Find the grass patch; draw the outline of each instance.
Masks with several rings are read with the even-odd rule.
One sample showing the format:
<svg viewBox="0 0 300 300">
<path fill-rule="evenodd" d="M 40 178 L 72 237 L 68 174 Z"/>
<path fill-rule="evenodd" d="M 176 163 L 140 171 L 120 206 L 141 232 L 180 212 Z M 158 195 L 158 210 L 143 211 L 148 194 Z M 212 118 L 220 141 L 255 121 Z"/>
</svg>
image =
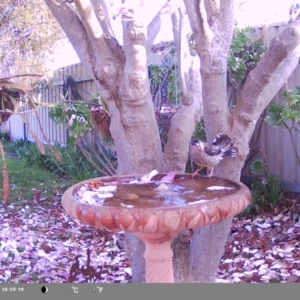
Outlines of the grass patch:
<svg viewBox="0 0 300 300">
<path fill-rule="evenodd" d="M 46 144 L 45 146 L 45 154 L 41 153 L 35 143 L 29 142 L 22 140 L 18 140 L 14 143 L 4 142 L 3 145 L 5 151 L 9 157 L 17 157 L 27 166 L 34 166 L 38 169 L 46 170 L 52 173 L 52 172 L 61 177 L 65 176 L 79 182 L 84 180 L 101 176 L 101 172 L 97 172 L 93 166 L 86 159 L 78 148 L 73 148 L 69 146 L 64 147 L 57 144 L 53 146 L 56 153 L 62 158 L 60 163 Z"/>
<path fill-rule="evenodd" d="M 61 193 L 75 182 L 72 180 L 68 180 L 59 177 L 54 173 L 44 169 L 39 168 L 36 166 L 31 166 L 27 164 L 21 160 L 17 158 L 13 158 L 6 156 L 7 167 L 10 183 L 10 192 L 9 203 L 23 202 L 31 199 L 42 198 L 54 196 L 58 193 Z M 2 171 L 0 174 L 1 183 L 0 181 L 0 193 L 3 194 L 2 179 Z"/>
<path fill-rule="evenodd" d="M 10 196 L 9 203 L 18 202 L 23 203 L 29 200 L 39 204 L 39 199 L 46 200 L 45 198 L 61 194 L 71 185 L 84 180 L 93 178 L 103 176 L 101 169 L 96 171 L 94 167 L 81 152 L 79 148 L 73 148 L 69 146 L 64 147 L 57 144 L 53 146 L 56 152 L 60 157 L 62 161 L 58 161 L 46 144 L 45 149 L 45 154 L 41 153 L 35 143 L 22 140 L 18 140 L 12 143 L 2 138 L 2 142 L 5 153 L 10 184 Z M 2 173 L 0 170 L 0 195 L 3 194 Z M 0 169 L 2 164 L 0 159 Z M 45 201 L 44 205 L 48 205 Z"/>
</svg>

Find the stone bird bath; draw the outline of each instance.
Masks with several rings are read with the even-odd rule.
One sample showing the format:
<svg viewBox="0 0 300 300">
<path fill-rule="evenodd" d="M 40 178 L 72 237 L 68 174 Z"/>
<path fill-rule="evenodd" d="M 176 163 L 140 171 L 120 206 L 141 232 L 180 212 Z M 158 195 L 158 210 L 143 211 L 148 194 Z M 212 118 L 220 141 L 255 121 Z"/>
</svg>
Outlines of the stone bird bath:
<svg viewBox="0 0 300 300">
<path fill-rule="evenodd" d="M 244 184 L 214 177 L 208 178 L 194 177 L 190 174 L 176 174 L 172 172 L 168 174 L 158 174 L 154 171 L 147 175 L 102 177 L 84 181 L 69 188 L 62 196 L 62 206 L 68 214 L 84 223 L 99 229 L 104 229 L 115 232 L 122 231 L 133 233 L 146 243 L 144 256 L 146 265 L 145 279 L 147 283 L 174 283 L 172 260 L 173 253 L 171 249 L 171 242 L 181 231 L 189 229 L 196 229 L 203 226 L 216 223 L 233 216 L 244 210 L 248 205 L 251 199 L 251 194 L 249 190 Z"/>
</svg>

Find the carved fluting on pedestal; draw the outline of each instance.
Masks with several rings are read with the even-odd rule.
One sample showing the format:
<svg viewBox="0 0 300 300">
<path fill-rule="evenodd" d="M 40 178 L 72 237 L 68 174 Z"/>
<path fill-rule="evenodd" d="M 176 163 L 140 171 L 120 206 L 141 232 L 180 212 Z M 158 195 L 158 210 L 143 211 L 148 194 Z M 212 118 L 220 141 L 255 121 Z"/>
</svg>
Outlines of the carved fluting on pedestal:
<svg viewBox="0 0 300 300">
<path fill-rule="evenodd" d="M 144 255 L 146 267 L 145 279 L 147 283 L 174 283 L 174 278 L 172 262 L 173 252 L 171 249 L 171 242 L 167 241 L 160 243 L 149 243 L 144 241 L 145 243 L 145 251 Z"/>
</svg>

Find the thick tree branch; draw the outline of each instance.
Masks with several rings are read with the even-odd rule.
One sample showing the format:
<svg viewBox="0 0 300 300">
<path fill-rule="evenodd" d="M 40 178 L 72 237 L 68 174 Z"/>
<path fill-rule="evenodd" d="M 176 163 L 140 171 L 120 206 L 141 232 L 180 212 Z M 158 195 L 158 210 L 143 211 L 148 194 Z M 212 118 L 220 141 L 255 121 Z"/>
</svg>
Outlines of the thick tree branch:
<svg viewBox="0 0 300 300">
<path fill-rule="evenodd" d="M 188 84 L 191 84 L 191 79 L 189 75 L 190 66 L 184 62 L 188 59 L 186 58 L 191 58 L 189 46 L 187 38 L 189 31 L 187 16 L 184 15 L 181 8 L 179 8 L 180 21 L 179 24 L 179 60 L 178 64 L 182 95 L 182 104 L 186 105 L 190 105 L 192 102 L 192 97 L 191 92 L 190 94 L 191 89 L 188 89 Z"/>
<path fill-rule="evenodd" d="M 147 27 L 147 38 L 146 47 L 147 53 L 149 53 L 153 45 L 153 43 L 155 39 L 161 28 L 161 18 L 162 12 L 163 14 L 165 10 L 168 9 L 168 4 L 166 4 L 156 15 L 149 25 Z"/>
<path fill-rule="evenodd" d="M 153 45 L 155 39 L 161 28 L 161 15 L 159 12 L 150 24 L 148 25 L 147 30 L 147 35 L 146 50 L 148 54 L 150 52 Z"/>
<path fill-rule="evenodd" d="M 175 46 L 178 53 L 180 52 L 180 18 L 179 7 L 178 7 L 172 12 L 171 16 L 172 24 L 173 25 L 172 28 L 174 39 Z"/>
<path fill-rule="evenodd" d="M 181 106 L 177 112 L 172 118 L 164 153 L 166 169 L 181 172 L 185 171 L 186 162 L 188 158 L 188 150 L 191 137 L 202 115 L 202 85 L 200 73 L 200 60 L 198 56 L 191 57 L 187 36 L 190 32 L 190 28 L 188 23 L 187 16 L 182 12 L 182 8 L 179 8 L 178 11 L 174 11 L 172 17 L 174 37 L 176 45 L 180 78 L 180 82 L 182 93 Z"/>
<path fill-rule="evenodd" d="M 113 89 L 116 88 L 116 79 L 120 70 L 120 63 L 125 60 L 122 50 L 117 41 L 111 37 L 104 34 L 97 20 L 90 3 L 89 6 L 81 0 L 76 1 L 78 13 L 66 4 L 66 2 L 62 0 L 46 0 L 46 2 L 53 14 L 57 19 L 72 44 L 80 59 L 87 69 L 89 69 L 97 81 L 102 84 L 101 95 L 104 99 L 113 97 L 111 94 Z M 91 28 L 95 25 L 95 28 Z"/>
<path fill-rule="evenodd" d="M 76 13 L 67 5 L 65 1 L 61 0 L 44 0 L 66 34 L 69 40 L 76 51 L 82 63 L 86 65 L 88 68 L 92 68 L 95 61 L 94 53 L 86 31 L 80 19 Z"/>
<path fill-rule="evenodd" d="M 184 0 L 185 5 L 187 13 L 188 13 L 191 27 L 195 36 L 197 52 L 199 52 L 209 48 L 214 37 L 214 34 L 208 22 L 208 18 L 205 6 L 204 0 Z M 201 40 L 201 43 L 198 42 Z"/>
<path fill-rule="evenodd" d="M 234 23 L 233 12 L 233 0 L 214 1 L 210 0 L 184 0 L 187 12 L 190 20 L 190 24 L 194 34 L 196 42 L 196 50 L 202 61 L 201 68 L 207 72 L 220 73 L 226 71 L 227 65 L 227 55 L 231 42 Z"/>
<path fill-rule="evenodd" d="M 154 41 L 161 28 L 161 18 L 162 14 L 170 13 L 177 7 L 176 2 L 176 0 L 169 0 L 158 12 L 155 16 L 151 22 L 147 27 L 147 40 L 146 44 L 147 54 L 150 51 Z M 161 4 L 164 2 L 160 3 Z"/>
<path fill-rule="evenodd" d="M 184 5 L 185 3 L 186 10 L 189 16 L 189 19 L 192 31 L 193 31 L 196 36 L 198 35 L 199 31 L 201 28 L 201 21 L 199 17 L 199 10 L 198 12 L 199 5 L 198 0 L 191 0 L 193 1 L 188 0 L 184 0 Z"/>
<path fill-rule="evenodd" d="M 220 0 L 205 0 L 204 2 L 206 10 L 207 16 L 209 22 L 211 21 L 212 17 L 218 14 L 219 14 L 220 10 Z"/>
<path fill-rule="evenodd" d="M 242 91 L 235 110 L 233 113 L 232 118 L 237 122 L 236 126 L 240 126 L 244 130 L 250 126 L 252 130 L 253 125 L 265 108 L 287 80 L 291 73 L 296 67 L 298 63 L 300 47 L 300 17 L 298 17 L 292 25 L 287 28 L 277 37 L 272 40 L 266 52 L 254 70 L 249 74 Z"/>
<path fill-rule="evenodd" d="M 116 61 L 120 55 L 122 55 L 118 41 L 108 34 L 104 34 L 103 30 L 91 5 L 90 1 L 84 0 L 74 0 L 77 9 L 80 17 L 85 28 L 89 36 L 91 43 L 92 43 L 97 61 L 104 63 L 109 56 L 111 60 L 113 57 Z M 105 25 L 105 22 L 102 23 Z"/>
<path fill-rule="evenodd" d="M 194 1 L 184 0 L 187 11 L 196 41 L 196 50 L 201 60 L 201 70 L 203 90 L 203 111 L 208 142 L 210 142 L 218 132 L 226 132 L 229 112 L 227 102 L 227 63 L 228 49 L 231 42 L 234 19 L 227 19 L 227 26 L 221 26 L 225 19 L 233 13 L 233 0 L 223 0 L 222 4 L 214 6 L 208 1 L 192 0 Z"/>
<path fill-rule="evenodd" d="M 223 0 L 221 1 L 220 2 L 219 9 L 219 13 L 215 15 L 215 17 L 218 21 L 217 23 L 222 32 L 221 36 L 222 35 L 225 35 L 225 39 L 221 40 L 225 43 L 219 46 L 223 49 L 223 54 L 224 52 L 227 60 L 227 54 L 231 44 L 234 26 L 234 0 Z"/>
<path fill-rule="evenodd" d="M 95 13 L 89 0 L 74 0 L 77 10 L 84 26 L 92 42 L 99 40 L 103 34 L 103 31 L 99 23 Z"/>
<path fill-rule="evenodd" d="M 261 113 L 271 101 L 286 82 L 298 64 L 300 53 L 300 44 L 295 50 L 291 52 L 285 60 L 281 63 L 273 74 L 268 84 L 263 89 L 257 99 L 253 99 L 248 93 L 248 97 L 241 97 L 237 104 L 239 107 L 234 110 L 229 122 L 232 129 L 233 135 L 239 137 L 239 149 L 238 151 L 244 161 L 249 151 L 248 147 L 244 147 L 244 145 L 248 145 L 252 134 L 255 128 L 256 123 Z M 252 87 L 254 91 L 258 88 L 256 84 L 252 82 Z M 249 116 L 249 111 L 253 111 L 253 115 Z M 244 103 L 239 104 L 240 100 Z M 249 102 L 247 104 L 247 98 Z"/>
<path fill-rule="evenodd" d="M 148 78 L 147 55 L 146 51 L 147 29 L 144 27 L 142 22 L 136 21 L 134 19 L 134 13 L 131 15 L 126 15 L 126 20 L 124 17 L 123 26 L 123 35 L 124 39 L 123 42 L 124 46 L 123 48 L 125 53 L 126 59 L 124 70 L 125 74 L 123 82 L 122 82 L 119 95 L 120 95 L 125 103 L 136 106 L 143 104 L 138 100 L 145 99 L 146 94 L 150 94 L 150 90 Z"/>
<path fill-rule="evenodd" d="M 190 92 L 193 96 L 193 101 L 191 105 L 182 105 L 171 119 L 171 125 L 168 134 L 167 144 L 165 145 L 164 152 L 165 168 L 170 171 L 184 172 L 188 156 L 189 143 L 190 143 L 192 134 L 194 133 L 196 127 L 199 122 L 202 115 L 202 99 L 201 78 L 199 70 L 200 66 L 200 62 L 199 57 L 191 57 L 192 64 L 190 72 L 190 79 L 192 83 L 192 89 Z"/>
<path fill-rule="evenodd" d="M 113 37 L 114 38 L 116 38 L 116 36 L 111 25 L 111 19 L 112 17 L 107 7 L 106 1 L 104 0 L 91 0 L 91 3 L 94 10 L 99 23 L 104 33 Z"/>
<path fill-rule="evenodd" d="M 191 88 L 188 87 L 188 84 L 191 84 L 190 78 L 190 74 L 189 74 L 191 67 L 186 61 L 189 59 L 191 60 L 191 56 L 188 42 L 187 38 L 189 33 L 190 33 L 190 29 L 187 16 L 184 12 L 184 5 L 174 10 L 173 14 L 171 15 L 173 27 L 173 32 L 175 44 L 177 50 L 178 66 L 180 83 L 182 95 L 182 101 L 181 99 L 182 104 L 186 105 L 190 105 L 192 102 Z"/>
</svg>

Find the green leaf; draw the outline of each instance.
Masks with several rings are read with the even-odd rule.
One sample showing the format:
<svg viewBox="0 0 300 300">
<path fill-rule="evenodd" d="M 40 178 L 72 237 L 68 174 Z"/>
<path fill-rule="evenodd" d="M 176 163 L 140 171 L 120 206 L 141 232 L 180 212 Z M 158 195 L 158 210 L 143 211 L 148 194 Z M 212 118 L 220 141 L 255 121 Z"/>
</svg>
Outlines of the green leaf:
<svg viewBox="0 0 300 300">
<path fill-rule="evenodd" d="M 275 104 L 270 105 L 268 109 L 266 118 L 264 119 L 272 126 L 281 126 L 283 125 L 285 121 L 282 116 L 283 110 L 284 108 L 282 104 L 278 103 L 273 103 Z"/>
</svg>

